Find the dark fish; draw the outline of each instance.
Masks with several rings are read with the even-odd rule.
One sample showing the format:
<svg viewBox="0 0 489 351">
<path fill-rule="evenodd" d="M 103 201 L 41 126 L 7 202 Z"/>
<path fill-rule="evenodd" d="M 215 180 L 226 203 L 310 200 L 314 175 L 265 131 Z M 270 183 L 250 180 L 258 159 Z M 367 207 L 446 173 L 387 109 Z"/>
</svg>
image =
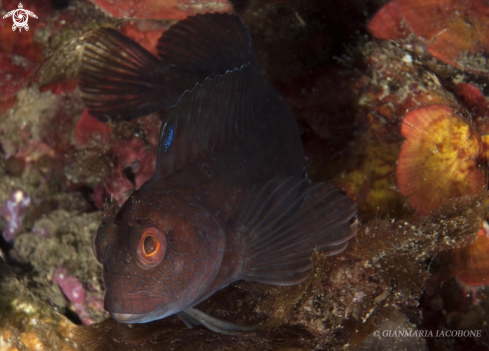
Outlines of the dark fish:
<svg viewBox="0 0 489 351">
<path fill-rule="evenodd" d="M 81 90 L 91 113 L 100 118 L 127 119 L 167 107 L 160 133 L 155 174 L 122 207 L 115 217 L 107 216 L 94 239 L 94 253 L 102 264 L 106 288 L 104 307 L 119 322 L 142 323 L 177 314 L 190 326 L 200 323 L 216 331 L 231 333 L 247 328 L 218 320 L 192 308 L 218 290 L 239 279 L 282 285 L 297 284 L 308 278 L 312 268 L 310 257 L 316 246 L 329 256 L 343 251 L 356 231 L 350 228 L 350 221 L 356 212 L 356 204 L 328 183 L 312 183 L 303 177 L 304 155 L 296 120 L 282 97 L 261 75 L 248 30 L 238 17 L 226 14 L 205 14 L 185 19 L 165 33 L 159 41 L 160 60 L 151 55 L 133 41 L 110 29 L 100 29 L 87 46 L 83 64 Z M 174 106 L 169 107 L 178 94 L 182 94 Z"/>
</svg>

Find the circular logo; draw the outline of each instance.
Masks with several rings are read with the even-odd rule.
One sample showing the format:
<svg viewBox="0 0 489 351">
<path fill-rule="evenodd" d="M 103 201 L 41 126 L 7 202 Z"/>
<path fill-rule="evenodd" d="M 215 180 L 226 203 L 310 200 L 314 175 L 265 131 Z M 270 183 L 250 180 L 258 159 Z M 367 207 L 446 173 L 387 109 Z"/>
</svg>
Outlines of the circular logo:
<svg viewBox="0 0 489 351">
<path fill-rule="evenodd" d="M 16 9 L 14 13 L 12 17 L 13 17 L 14 24 L 18 27 L 23 27 L 27 24 L 28 20 L 28 15 L 25 9 Z"/>
</svg>

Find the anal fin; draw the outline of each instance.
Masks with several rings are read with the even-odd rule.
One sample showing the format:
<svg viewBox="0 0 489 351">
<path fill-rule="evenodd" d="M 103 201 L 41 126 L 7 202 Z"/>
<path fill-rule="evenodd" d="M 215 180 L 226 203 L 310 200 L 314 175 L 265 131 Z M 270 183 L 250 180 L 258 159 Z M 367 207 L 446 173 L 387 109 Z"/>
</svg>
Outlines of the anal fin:
<svg viewBox="0 0 489 351">
<path fill-rule="evenodd" d="M 230 224 L 242 246 L 242 265 L 238 270 L 238 279 L 281 285 L 289 285 L 301 283 L 309 276 L 312 266 L 310 258 L 313 251 L 317 246 L 326 255 L 332 255 L 342 252 L 347 246 L 349 241 L 356 233 L 356 229 L 351 228 L 350 222 L 357 210 L 356 204 L 332 185 L 327 183 L 311 183 L 308 179 L 290 178 L 275 178 L 264 184 L 255 185 L 245 193 L 240 202 L 236 217 Z"/>
</svg>

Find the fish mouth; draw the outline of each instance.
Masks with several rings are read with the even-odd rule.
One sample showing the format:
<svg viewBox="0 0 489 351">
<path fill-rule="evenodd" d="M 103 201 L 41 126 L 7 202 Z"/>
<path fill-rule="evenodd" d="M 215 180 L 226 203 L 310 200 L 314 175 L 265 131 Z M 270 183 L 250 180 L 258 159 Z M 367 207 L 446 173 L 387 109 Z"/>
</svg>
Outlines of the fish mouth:
<svg viewBox="0 0 489 351">
<path fill-rule="evenodd" d="M 160 313 L 161 309 L 157 309 L 148 313 L 135 314 L 127 313 L 121 313 L 109 312 L 112 318 L 121 323 L 145 323 L 153 321 L 159 319 L 165 318 L 170 315 L 175 313 L 174 311 L 167 313 Z"/>
<path fill-rule="evenodd" d="M 110 299 L 106 294 L 106 303 L 105 308 L 116 321 L 123 323 L 145 323 L 160 318 L 158 312 L 165 308 L 168 303 L 167 299 L 159 305 L 155 301 L 155 299 L 164 297 L 164 294 L 145 291 L 138 291 L 140 292 L 127 293 L 123 295 L 123 301 L 129 302 L 129 303 L 132 308 L 123 308 L 123 304 L 118 305 L 116 299 Z M 139 305 L 140 301 L 145 301 L 145 304 Z M 134 303 L 135 303 L 138 308 L 134 308 Z M 116 303 L 111 305 L 115 301 Z"/>
<path fill-rule="evenodd" d="M 148 314 L 139 314 L 119 313 L 114 313 L 110 312 L 111 316 L 116 320 L 120 322 L 126 323 L 135 322 L 143 318 Z"/>
</svg>

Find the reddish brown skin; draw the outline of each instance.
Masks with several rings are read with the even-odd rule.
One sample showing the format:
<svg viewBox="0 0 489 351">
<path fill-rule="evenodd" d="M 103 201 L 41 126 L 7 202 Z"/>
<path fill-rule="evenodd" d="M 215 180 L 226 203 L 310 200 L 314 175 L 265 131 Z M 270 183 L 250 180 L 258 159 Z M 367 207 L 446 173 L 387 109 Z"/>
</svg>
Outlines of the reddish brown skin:
<svg viewBox="0 0 489 351">
<path fill-rule="evenodd" d="M 263 108 L 264 116 L 241 136 L 210 152 L 204 153 L 181 168 L 164 177 L 157 173 L 137 191 L 123 206 L 114 219 L 106 219 L 99 229 L 94 244 L 97 257 L 102 264 L 106 286 L 105 309 L 112 313 L 138 314 L 123 322 L 145 322 L 166 317 L 197 304 L 223 287 L 240 278 L 240 271 L 243 260 L 243 240 L 229 224 L 235 215 L 237 202 L 241 195 L 250 185 L 268 181 L 274 177 L 287 176 L 302 177 L 304 166 L 303 149 L 296 121 L 288 106 L 273 88 L 269 87 L 272 97 Z M 150 226 L 159 229 L 166 238 L 167 246 L 163 260 L 153 268 L 144 268 L 137 256 L 136 249 L 144 229 Z"/>
</svg>

